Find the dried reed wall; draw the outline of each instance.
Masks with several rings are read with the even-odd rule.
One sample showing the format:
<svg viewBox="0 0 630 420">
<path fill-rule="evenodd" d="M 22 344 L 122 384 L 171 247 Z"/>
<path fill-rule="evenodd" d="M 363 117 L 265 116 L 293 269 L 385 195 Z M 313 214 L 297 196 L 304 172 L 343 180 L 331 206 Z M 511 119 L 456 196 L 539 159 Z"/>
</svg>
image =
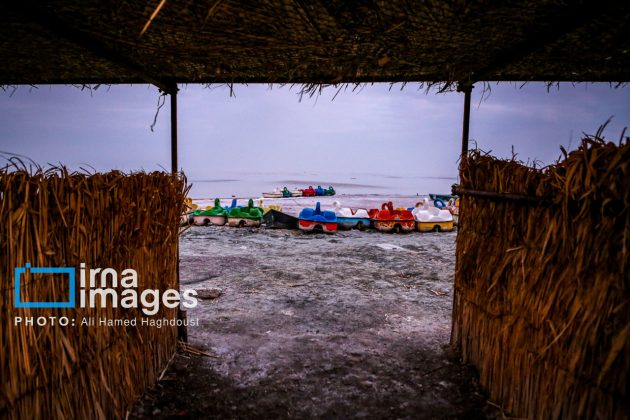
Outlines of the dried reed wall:
<svg viewBox="0 0 630 420">
<path fill-rule="evenodd" d="M 82 261 L 89 267 L 133 268 L 138 272 L 139 290 L 177 288 L 178 224 L 184 201 L 185 178 L 161 173 L 124 175 L 118 172 L 91 175 L 69 174 L 60 168 L 44 173 L 10 172 L 0 171 L 0 379 L 0 418 L 22 419 L 35 418 L 104 418 L 123 417 L 133 401 L 147 386 L 152 384 L 175 350 L 177 339 L 177 327 L 129 327 L 79 326 L 83 318 L 142 319 L 140 310 L 107 308 L 91 309 L 14 308 L 13 268 L 30 262 L 33 267 L 78 267 Z M 68 300 L 68 280 L 54 277 L 22 284 L 22 300 L 35 301 Z M 56 325 L 35 326 L 15 325 L 15 316 L 65 316 L 76 320 L 76 325 L 64 327 Z M 162 308 L 153 318 L 176 318 L 176 309 Z"/>
<path fill-rule="evenodd" d="M 457 252 L 452 343 L 461 349 L 464 359 L 478 367 L 481 383 L 489 392 L 491 400 L 498 402 L 512 415 L 529 418 L 627 418 L 630 414 L 630 274 L 630 146 L 627 139 L 618 146 L 595 137 L 584 139 L 581 147 L 556 165 L 542 169 L 533 169 L 513 161 L 501 161 L 473 150 L 461 165 L 461 189 L 521 194 L 538 202 L 514 201 L 465 195 L 461 202 Z"/>
</svg>

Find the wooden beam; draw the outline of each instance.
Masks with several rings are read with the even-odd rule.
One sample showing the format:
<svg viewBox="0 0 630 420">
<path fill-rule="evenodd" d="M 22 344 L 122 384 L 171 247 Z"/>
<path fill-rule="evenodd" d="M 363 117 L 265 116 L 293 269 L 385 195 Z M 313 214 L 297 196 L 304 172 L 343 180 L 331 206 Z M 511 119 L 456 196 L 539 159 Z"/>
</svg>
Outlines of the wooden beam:
<svg viewBox="0 0 630 420">
<path fill-rule="evenodd" d="M 143 81 L 154 85 L 164 92 L 171 94 L 172 85 L 150 74 L 144 67 L 125 55 L 89 34 L 85 33 L 70 26 L 53 14 L 45 12 L 38 8 L 36 3 L 26 2 L 10 2 L 10 9 L 18 13 L 27 21 L 33 22 L 55 35 L 69 42 L 85 49 L 95 55 L 127 70 Z"/>
<path fill-rule="evenodd" d="M 469 196 L 496 201 L 503 201 L 523 203 L 535 205 L 545 205 L 549 202 L 542 197 L 523 195 L 525 194 L 508 193 L 485 191 L 481 191 L 462 188 L 458 186 L 453 186 L 452 191 L 453 194 L 461 196 Z"/>
</svg>

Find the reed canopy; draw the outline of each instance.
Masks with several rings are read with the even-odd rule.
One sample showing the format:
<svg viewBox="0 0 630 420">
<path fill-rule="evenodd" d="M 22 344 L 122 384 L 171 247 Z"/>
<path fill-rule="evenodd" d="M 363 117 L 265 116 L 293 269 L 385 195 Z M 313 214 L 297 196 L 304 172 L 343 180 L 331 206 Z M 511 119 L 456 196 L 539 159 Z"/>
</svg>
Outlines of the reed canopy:
<svg viewBox="0 0 630 420">
<path fill-rule="evenodd" d="M 446 84 L 489 80 L 552 81 L 630 81 L 630 3 L 609 1 L 503 1 L 499 2 L 370 0 L 353 1 L 331 0 L 205 0 L 192 2 L 183 0 L 52 0 L 45 2 L 4 2 L 0 16 L 0 85 L 21 84 L 50 84 L 153 83 L 167 90 L 176 83 L 289 83 L 322 84 L 347 82 L 410 81 Z"/>
</svg>

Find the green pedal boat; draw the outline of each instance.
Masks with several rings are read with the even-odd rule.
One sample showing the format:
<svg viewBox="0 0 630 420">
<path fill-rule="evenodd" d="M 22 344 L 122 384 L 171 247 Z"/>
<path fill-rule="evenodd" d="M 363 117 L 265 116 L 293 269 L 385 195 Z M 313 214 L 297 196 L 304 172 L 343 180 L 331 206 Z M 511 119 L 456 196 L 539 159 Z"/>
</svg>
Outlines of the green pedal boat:
<svg viewBox="0 0 630 420">
<path fill-rule="evenodd" d="M 235 227 L 258 227 L 261 225 L 264 213 L 262 209 L 254 206 L 254 201 L 250 199 L 247 207 L 236 207 L 229 210 L 227 221 L 228 219 L 228 226 Z"/>
<path fill-rule="evenodd" d="M 201 210 L 198 209 L 193 211 L 193 221 L 195 225 L 201 226 L 214 225 L 221 226 L 226 224 L 227 220 L 228 212 L 221 206 L 220 199 L 216 198 L 214 202 L 214 207 L 209 209 Z"/>
</svg>

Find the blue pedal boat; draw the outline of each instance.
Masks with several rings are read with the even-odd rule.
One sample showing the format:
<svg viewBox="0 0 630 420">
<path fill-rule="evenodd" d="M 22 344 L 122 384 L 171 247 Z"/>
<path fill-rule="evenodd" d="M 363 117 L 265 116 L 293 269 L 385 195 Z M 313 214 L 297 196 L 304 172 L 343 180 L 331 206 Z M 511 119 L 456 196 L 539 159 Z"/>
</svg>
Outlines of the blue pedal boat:
<svg viewBox="0 0 630 420">
<path fill-rule="evenodd" d="M 335 233 L 338 229 L 337 217 L 334 211 L 322 211 L 321 209 L 320 202 L 317 202 L 315 209 L 309 208 L 304 208 L 300 213 L 298 219 L 298 226 L 301 231 L 309 231 L 320 230 L 326 233 Z"/>
</svg>

